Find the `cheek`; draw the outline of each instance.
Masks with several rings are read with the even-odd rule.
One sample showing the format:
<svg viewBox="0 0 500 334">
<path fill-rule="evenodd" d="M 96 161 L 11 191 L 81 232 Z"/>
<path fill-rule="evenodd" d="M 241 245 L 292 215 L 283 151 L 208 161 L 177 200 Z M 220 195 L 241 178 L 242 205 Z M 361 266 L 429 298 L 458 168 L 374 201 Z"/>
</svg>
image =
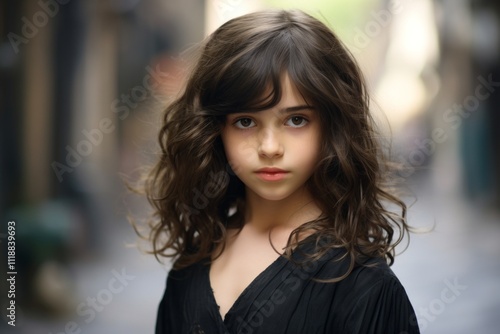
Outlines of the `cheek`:
<svg viewBox="0 0 500 334">
<path fill-rule="evenodd" d="M 230 131 L 226 131 L 221 134 L 221 138 L 228 164 L 229 164 L 235 173 L 238 173 L 238 170 L 244 165 L 246 160 L 250 155 L 251 151 L 251 147 L 249 146 L 248 141 L 242 140 L 241 136 L 236 135 Z"/>
<path fill-rule="evenodd" d="M 298 139 L 293 145 L 296 149 L 297 158 L 299 158 L 303 161 L 305 165 L 316 165 L 317 160 L 319 160 L 320 140 L 319 136 L 316 132 L 311 132 L 306 136 Z"/>
<path fill-rule="evenodd" d="M 228 130 L 221 133 L 221 137 L 222 141 L 227 157 L 232 157 L 230 158 L 236 159 L 247 156 L 254 151 L 254 147 L 251 135 L 249 134 L 244 134 L 235 130 Z"/>
</svg>

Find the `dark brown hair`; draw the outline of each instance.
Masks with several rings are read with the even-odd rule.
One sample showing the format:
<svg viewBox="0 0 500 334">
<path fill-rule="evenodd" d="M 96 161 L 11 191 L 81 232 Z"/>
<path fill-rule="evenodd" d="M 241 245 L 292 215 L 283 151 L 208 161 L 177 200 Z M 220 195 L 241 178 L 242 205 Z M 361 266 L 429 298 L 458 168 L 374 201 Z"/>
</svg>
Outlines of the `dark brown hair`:
<svg viewBox="0 0 500 334">
<path fill-rule="evenodd" d="M 240 215 L 244 206 L 244 185 L 232 172 L 224 153 L 220 133 L 227 114 L 244 111 L 262 110 L 274 107 L 281 99 L 281 76 L 286 72 L 302 96 L 319 111 L 322 127 L 321 159 L 308 185 L 323 214 L 319 219 L 307 222 L 293 232 L 289 239 L 285 254 L 290 254 L 292 248 L 301 242 L 300 234 L 313 231 L 320 247 L 312 257 L 317 258 L 332 248 L 345 248 L 351 261 L 351 269 L 363 257 L 385 257 L 391 265 L 394 260 L 394 248 L 409 230 L 406 220 L 406 205 L 385 187 L 388 171 L 369 110 L 369 99 L 362 74 L 352 55 L 331 30 L 318 20 L 299 10 L 269 10 L 241 16 L 225 23 L 204 41 L 198 60 L 187 80 L 185 89 L 166 109 L 159 137 L 161 152 L 160 159 L 150 172 L 145 184 L 147 196 L 155 211 L 151 224 L 150 237 L 155 255 L 176 258 L 174 268 L 181 268 L 210 257 L 219 245 L 224 245 L 227 227 L 242 227 L 243 221 Z M 383 206 L 387 202 L 400 208 L 400 214 L 389 211 Z M 229 215 L 234 214 L 233 224 L 229 226 Z"/>
</svg>

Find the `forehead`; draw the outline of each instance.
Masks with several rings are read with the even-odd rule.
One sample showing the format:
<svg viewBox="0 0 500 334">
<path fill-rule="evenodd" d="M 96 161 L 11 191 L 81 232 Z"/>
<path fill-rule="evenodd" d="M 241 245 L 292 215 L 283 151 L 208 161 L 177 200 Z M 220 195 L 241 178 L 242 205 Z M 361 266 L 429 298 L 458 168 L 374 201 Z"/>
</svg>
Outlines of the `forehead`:
<svg viewBox="0 0 500 334">
<path fill-rule="evenodd" d="M 280 77 L 279 83 L 279 87 L 272 87 L 272 89 L 270 84 L 264 91 L 260 98 L 261 102 L 262 101 L 270 100 L 276 92 L 275 89 L 278 88 L 280 92 L 279 96 L 279 100 L 269 108 L 265 108 L 264 110 L 271 109 L 281 112 L 290 112 L 295 111 L 299 109 L 303 109 L 307 106 L 312 106 L 312 104 L 306 100 L 306 99 L 303 95 L 299 90 L 296 85 L 291 79 L 288 73 L 284 72 Z"/>
<path fill-rule="evenodd" d="M 285 72 L 282 76 L 280 81 L 281 85 L 282 93 L 281 99 L 278 105 L 279 107 L 281 104 L 290 105 L 306 105 L 307 103 L 306 101 L 295 85 L 291 80 L 287 72 Z"/>
</svg>

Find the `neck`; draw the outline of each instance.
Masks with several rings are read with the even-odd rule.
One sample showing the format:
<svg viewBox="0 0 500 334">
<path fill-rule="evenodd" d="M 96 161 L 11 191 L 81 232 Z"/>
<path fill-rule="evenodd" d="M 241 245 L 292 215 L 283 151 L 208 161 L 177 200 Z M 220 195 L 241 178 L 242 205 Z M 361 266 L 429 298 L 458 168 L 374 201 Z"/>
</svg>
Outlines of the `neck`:
<svg viewBox="0 0 500 334">
<path fill-rule="evenodd" d="M 275 229 L 290 232 L 304 223 L 316 219 L 321 215 L 321 211 L 315 202 L 312 196 L 305 186 L 290 196 L 284 199 L 275 201 L 264 199 L 252 191 L 247 188 L 246 193 L 245 225 L 250 225 L 257 230 L 267 233 L 272 229 Z"/>
</svg>

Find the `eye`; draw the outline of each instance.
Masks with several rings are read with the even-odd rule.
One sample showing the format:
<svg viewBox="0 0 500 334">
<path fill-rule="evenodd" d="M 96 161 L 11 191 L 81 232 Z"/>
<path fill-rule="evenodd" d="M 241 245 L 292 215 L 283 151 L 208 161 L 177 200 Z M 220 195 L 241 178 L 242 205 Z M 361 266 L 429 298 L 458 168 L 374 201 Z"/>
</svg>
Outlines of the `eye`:
<svg viewBox="0 0 500 334">
<path fill-rule="evenodd" d="M 308 122 L 308 120 L 302 116 L 293 116 L 289 118 L 285 124 L 292 127 L 297 128 L 299 128 L 305 126 Z"/>
<path fill-rule="evenodd" d="M 244 129 L 249 128 L 255 126 L 255 125 L 254 121 L 250 118 L 240 118 L 234 122 L 234 124 L 237 128 Z"/>
</svg>

